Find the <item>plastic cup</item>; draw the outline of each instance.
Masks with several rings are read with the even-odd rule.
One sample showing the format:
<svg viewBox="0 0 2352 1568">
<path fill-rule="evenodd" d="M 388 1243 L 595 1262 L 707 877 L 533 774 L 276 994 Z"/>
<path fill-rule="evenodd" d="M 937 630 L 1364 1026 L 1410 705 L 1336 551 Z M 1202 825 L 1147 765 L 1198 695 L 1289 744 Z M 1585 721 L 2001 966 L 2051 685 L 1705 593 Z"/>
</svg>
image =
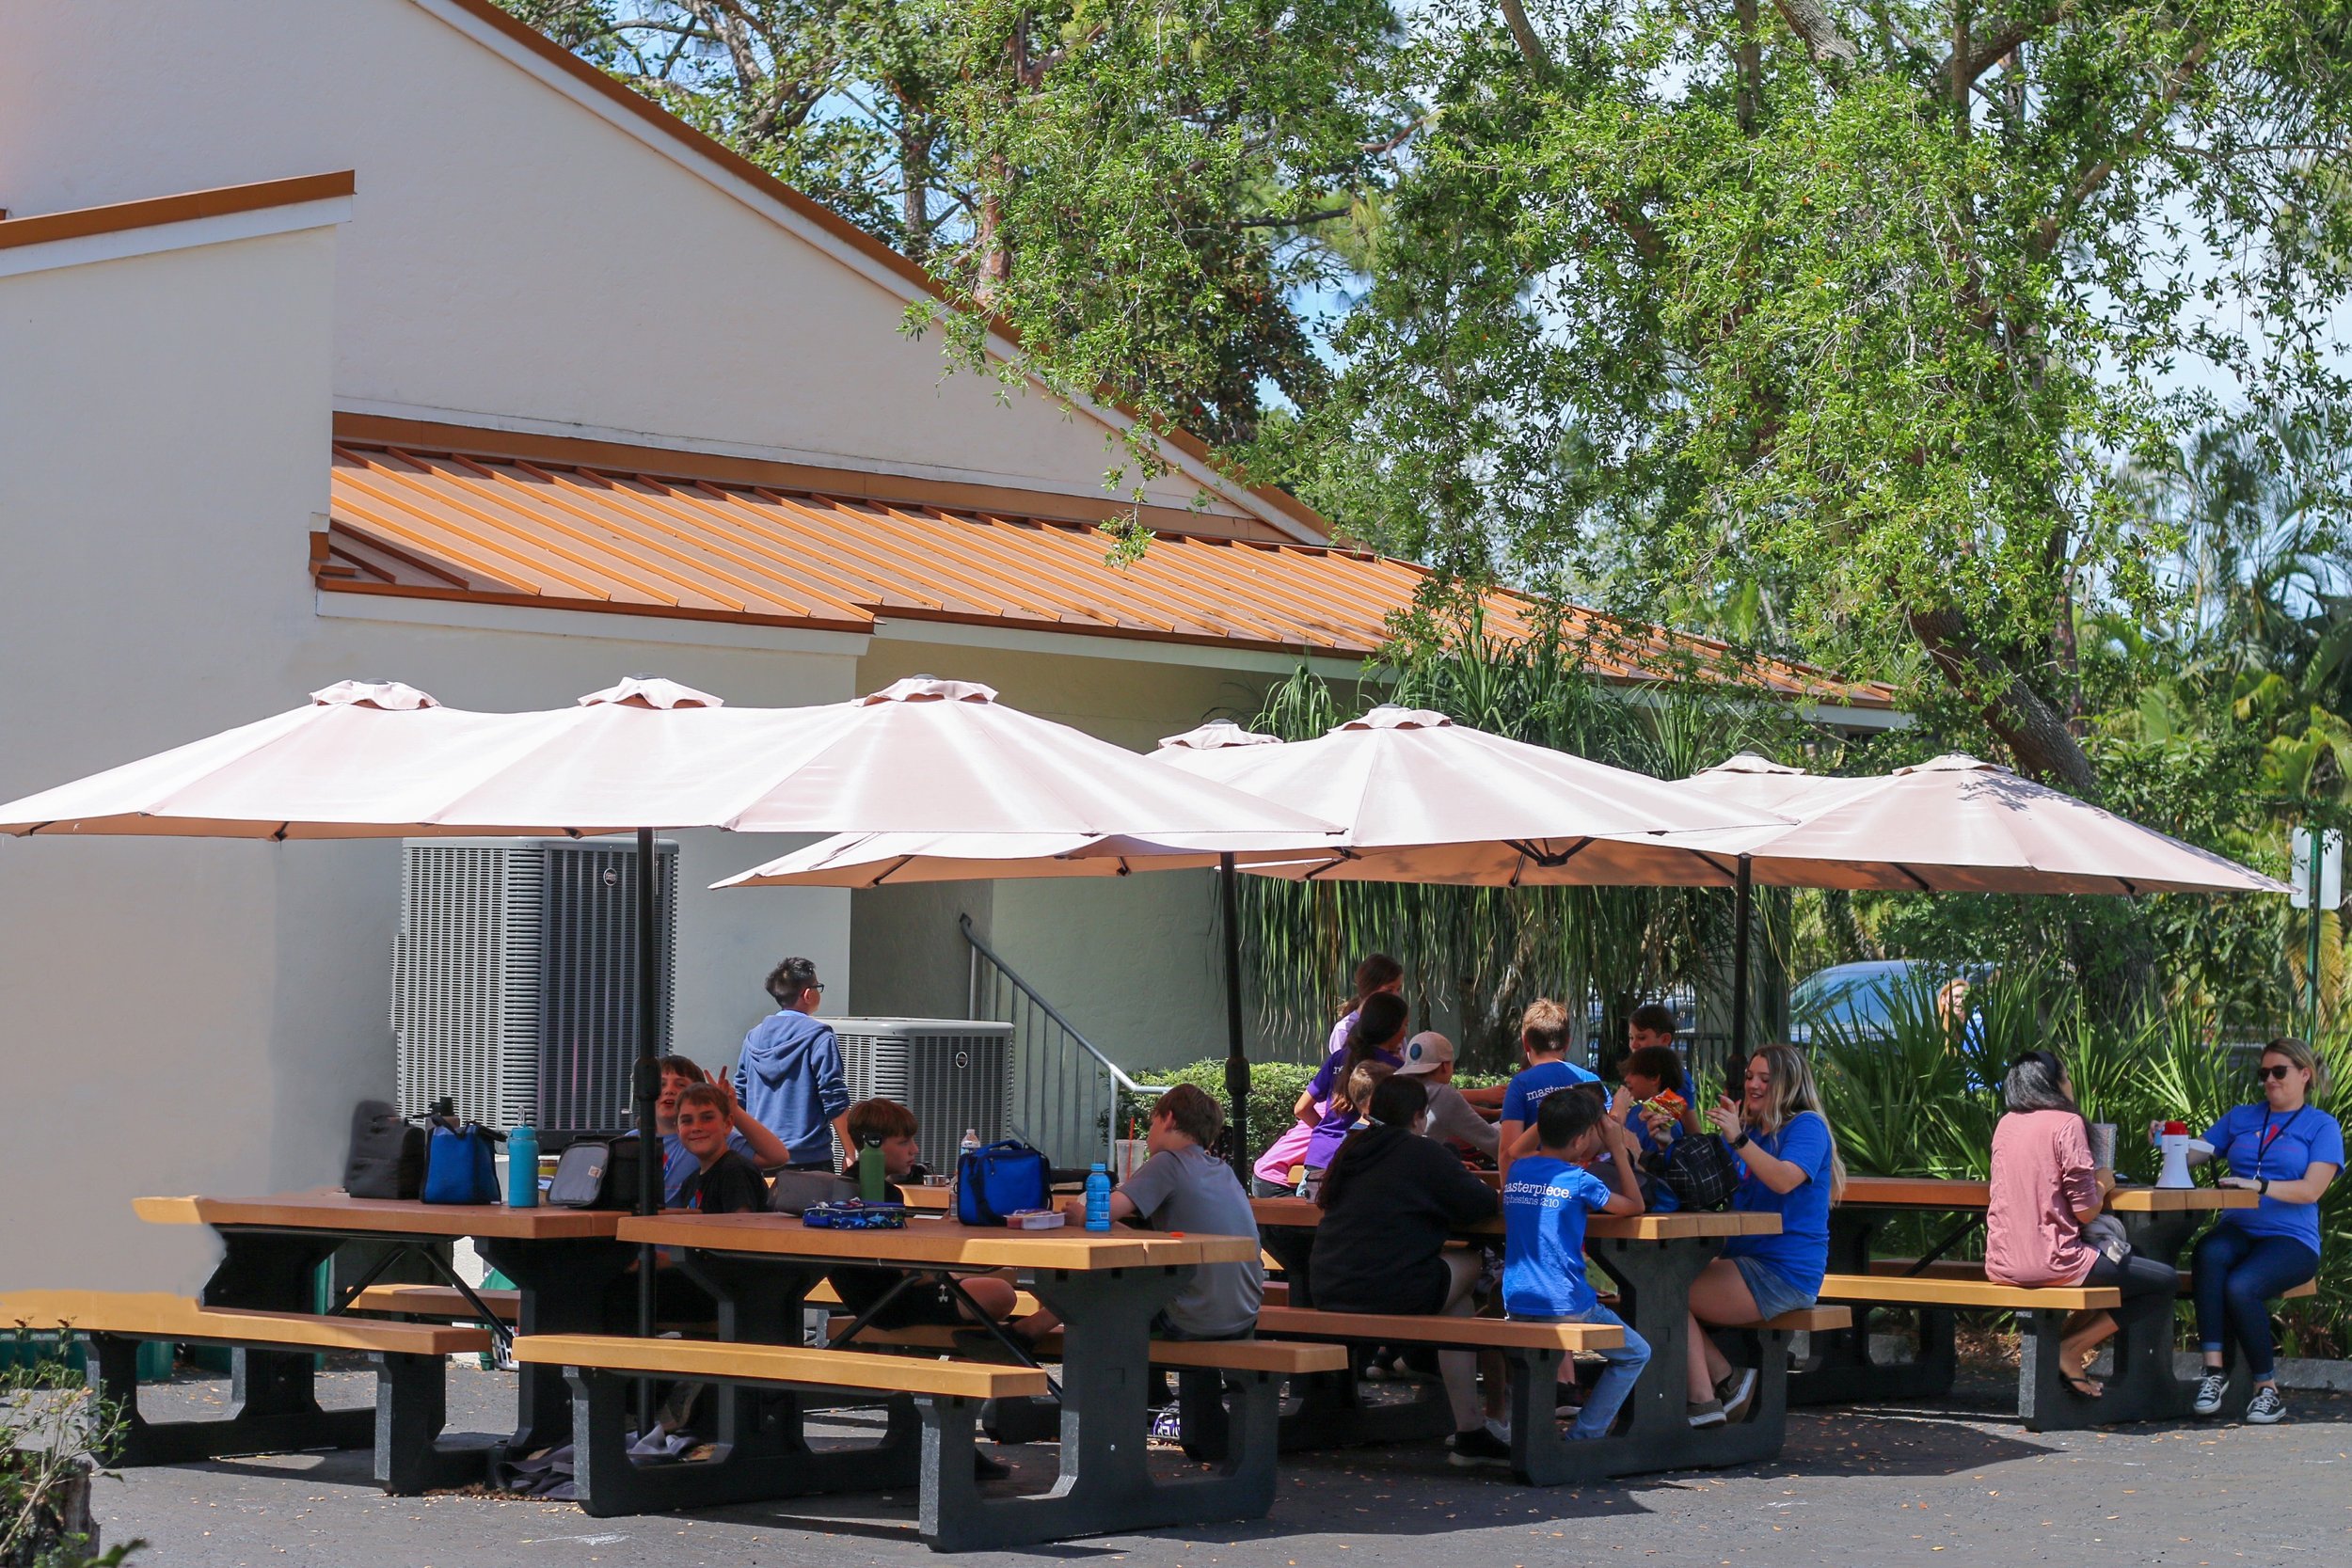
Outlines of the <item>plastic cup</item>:
<svg viewBox="0 0 2352 1568">
<path fill-rule="evenodd" d="M 2118 1131 L 2116 1124 L 2096 1122 L 2088 1125 L 2089 1138 L 2094 1169 L 2111 1171 L 2115 1168 Z"/>
</svg>

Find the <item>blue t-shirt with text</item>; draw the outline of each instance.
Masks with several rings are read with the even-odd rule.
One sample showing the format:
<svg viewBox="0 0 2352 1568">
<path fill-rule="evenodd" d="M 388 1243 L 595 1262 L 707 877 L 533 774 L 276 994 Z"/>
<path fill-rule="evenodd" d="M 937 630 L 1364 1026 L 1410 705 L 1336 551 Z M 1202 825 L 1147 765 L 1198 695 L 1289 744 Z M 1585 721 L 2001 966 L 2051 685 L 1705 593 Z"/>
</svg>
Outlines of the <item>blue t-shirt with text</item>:
<svg viewBox="0 0 2352 1568">
<path fill-rule="evenodd" d="M 1817 1297 L 1826 1271 L 1831 1166 L 1835 1144 L 1827 1122 L 1817 1112 L 1802 1112 L 1774 1132 L 1751 1132 L 1750 1145 L 1802 1168 L 1806 1179 L 1787 1194 L 1775 1193 L 1751 1172 L 1740 1150 L 1732 1151 L 1741 1178 L 1732 1201 L 1734 1211 L 1778 1213 L 1783 1227 L 1778 1235 L 1734 1236 L 1723 1246 L 1723 1257 L 1752 1257 L 1770 1266 L 1807 1298 Z"/>
<path fill-rule="evenodd" d="M 1502 1284 L 1504 1307 L 1513 1318 L 1577 1317 L 1592 1310 L 1597 1300 L 1585 1273 L 1584 1245 L 1588 1213 L 1605 1209 L 1612 1192 L 1599 1179 L 1578 1165 L 1540 1153 L 1515 1160 L 1501 1196 L 1506 1243 Z"/>
<path fill-rule="evenodd" d="M 1541 1062 L 1522 1069 L 1512 1078 L 1506 1089 L 1500 1119 L 1518 1122 L 1523 1128 L 1534 1124 L 1541 1101 L 1553 1092 L 1579 1084 L 1598 1082 L 1596 1074 L 1561 1059 Z"/>
<path fill-rule="evenodd" d="M 2345 1156 L 2343 1130 L 2335 1117 L 2309 1103 L 2291 1114 L 2275 1111 L 2266 1104 L 2245 1104 L 2233 1107 L 2202 1134 L 2235 1177 L 2280 1181 L 2300 1180 L 2312 1164 L 2328 1164 L 2342 1169 Z M 2219 1223 L 2236 1226 L 2249 1234 L 2283 1236 L 2303 1243 L 2316 1255 L 2322 1250 L 2318 1204 L 2294 1203 L 2265 1194 L 2254 1210 L 2224 1211 Z"/>
</svg>

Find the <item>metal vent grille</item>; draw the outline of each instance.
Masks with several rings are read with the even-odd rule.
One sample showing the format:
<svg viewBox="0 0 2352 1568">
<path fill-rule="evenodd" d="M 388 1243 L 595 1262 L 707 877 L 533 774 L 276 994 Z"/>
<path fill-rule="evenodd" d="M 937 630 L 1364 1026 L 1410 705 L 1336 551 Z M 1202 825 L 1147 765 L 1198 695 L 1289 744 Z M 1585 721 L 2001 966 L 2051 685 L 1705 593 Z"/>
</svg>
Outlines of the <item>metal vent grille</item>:
<svg viewBox="0 0 2352 1568">
<path fill-rule="evenodd" d="M 845 1078 L 852 1099 L 889 1098 L 908 1106 L 917 1117 L 927 1163 L 932 1169 L 947 1169 L 964 1129 L 975 1129 L 985 1143 L 1007 1136 L 1011 1025 L 957 1020 L 846 1019 L 834 1021 L 844 1056 Z"/>
<path fill-rule="evenodd" d="M 498 1128 L 527 1121 L 548 1131 L 581 1131 L 621 1125 L 627 1117 L 630 1065 L 636 1053 L 634 847 L 557 840 L 421 840 L 404 845 L 401 920 L 394 945 L 392 1010 L 400 1109 L 414 1116 L 446 1094 L 461 1114 Z M 661 989 L 658 1050 L 667 1051 L 673 1009 L 676 846 L 658 845 L 657 928 Z"/>
</svg>

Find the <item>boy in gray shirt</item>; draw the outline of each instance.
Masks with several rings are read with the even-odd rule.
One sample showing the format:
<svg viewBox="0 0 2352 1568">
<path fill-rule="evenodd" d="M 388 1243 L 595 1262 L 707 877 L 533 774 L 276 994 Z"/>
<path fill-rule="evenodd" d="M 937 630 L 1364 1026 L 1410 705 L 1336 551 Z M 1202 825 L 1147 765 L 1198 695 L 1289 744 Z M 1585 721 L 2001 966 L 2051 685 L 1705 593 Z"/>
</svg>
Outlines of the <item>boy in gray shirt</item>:
<svg viewBox="0 0 2352 1568">
<path fill-rule="evenodd" d="M 1147 1146 L 1152 1155 L 1111 1196 L 1113 1222 L 1137 1218 L 1154 1229 L 1194 1235 L 1257 1236 L 1256 1223 L 1248 1197 L 1232 1169 L 1207 1151 L 1224 1127 L 1222 1111 L 1214 1098 L 1195 1085 L 1176 1085 L 1153 1107 Z M 1162 1338 L 1214 1339 L 1239 1338 L 1253 1333 L 1263 1297 L 1263 1265 L 1254 1257 L 1247 1262 L 1198 1264 L 1191 1279 L 1160 1315 L 1153 1331 Z M 1084 1199 L 1073 1198 L 1064 1207 L 1073 1218 L 1084 1220 Z"/>
<path fill-rule="evenodd" d="M 1402 1052 L 1403 1063 L 1397 1070 L 1400 1075 L 1420 1076 L 1428 1094 L 1427 1137 L 1463 1145 L 1490 1161 L 1497 1157 L 1500 1131 L 1478 1113 L 1452 1085 L 1455 1052 L 1452 1041 L 1439 1032 L 1424 1031 L 1411 1037 Z"/>
</svg>

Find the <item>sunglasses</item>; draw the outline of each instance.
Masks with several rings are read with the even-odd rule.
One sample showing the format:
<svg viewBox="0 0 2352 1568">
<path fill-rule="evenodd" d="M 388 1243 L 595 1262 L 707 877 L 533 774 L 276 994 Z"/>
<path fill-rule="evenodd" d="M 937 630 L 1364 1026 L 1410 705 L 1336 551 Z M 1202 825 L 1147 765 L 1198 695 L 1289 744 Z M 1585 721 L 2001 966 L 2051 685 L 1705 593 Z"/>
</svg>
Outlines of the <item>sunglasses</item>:
<svg viewBox="0 0 2352 1568">
<path fill-rule="evenodd" d="M 2285 1080 L 2294 1069 L 2291 1065 L 2268 1065 L 2258 1068 L 2257 1074 L 2258 1080 Z"/>
</svg>

